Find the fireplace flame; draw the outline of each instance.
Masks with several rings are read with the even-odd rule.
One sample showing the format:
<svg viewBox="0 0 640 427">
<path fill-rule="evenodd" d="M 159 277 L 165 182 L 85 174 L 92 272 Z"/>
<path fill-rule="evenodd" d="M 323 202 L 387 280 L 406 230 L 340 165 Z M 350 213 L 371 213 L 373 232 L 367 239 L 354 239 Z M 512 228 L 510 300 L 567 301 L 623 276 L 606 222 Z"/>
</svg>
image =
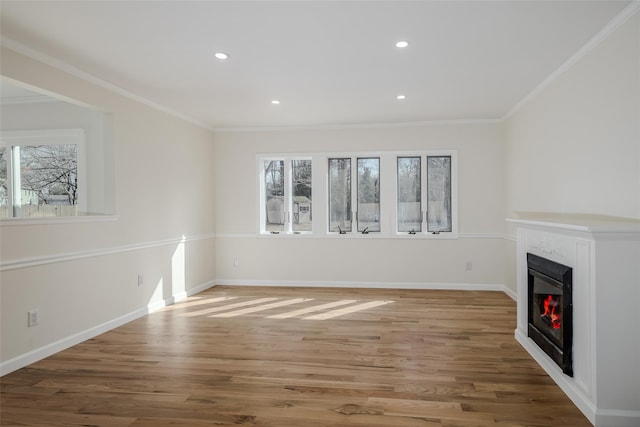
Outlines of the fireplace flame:
<svg viewBox="0 0 640 427">
<path fill-rule="evenodd" d="M 561 326 L 560 316 L 557 312 L 558 301 L 554 299 L 552 295 L 548 295 L 543 304 L 544 308 L 544 312 L 541 315 L 542 318 L 546 317 L 550 322 L 553 329 L 559 329 Z"/>
</svg>

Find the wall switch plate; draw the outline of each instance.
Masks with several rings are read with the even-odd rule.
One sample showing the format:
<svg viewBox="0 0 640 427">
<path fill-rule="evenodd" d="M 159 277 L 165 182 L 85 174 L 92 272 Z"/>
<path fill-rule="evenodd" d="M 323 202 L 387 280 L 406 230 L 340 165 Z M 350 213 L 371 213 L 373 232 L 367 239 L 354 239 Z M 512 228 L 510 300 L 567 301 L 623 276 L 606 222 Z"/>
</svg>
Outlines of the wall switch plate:
<svg viewBox="0 0 640 427">
<path fill-rule="evenodd" d="M 142 274 L 138 274 L 137 284 L 138 286 L 142 286 L 144 282 L 144 278 Z"/>
</svg>

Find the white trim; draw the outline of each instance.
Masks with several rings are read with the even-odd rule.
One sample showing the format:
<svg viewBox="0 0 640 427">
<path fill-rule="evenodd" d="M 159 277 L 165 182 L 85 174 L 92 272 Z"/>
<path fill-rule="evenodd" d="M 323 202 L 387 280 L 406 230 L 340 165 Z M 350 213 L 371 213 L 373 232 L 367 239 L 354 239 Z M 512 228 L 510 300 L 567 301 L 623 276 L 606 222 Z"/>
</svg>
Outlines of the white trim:
<svg viewBox="0 0 640 427">
<path fill-rule="evenodd" d="M 41 225 L 70 224 L 79 223 L 107 222 L 118 221 L 120 216 L 114 215 L 103 215 L 97 214 L 95 215 L 85 215 L 58 217 L 22 217 L 4 218 L 0 219 L 0 227 L 22 226 Z"/>
<path fill-rule="evenodd" d="M 3 97 L 0 101 L 0 105 L 12 105 L 35 104 L 55 102 L 59 102 L 60 100 L 51 97 L 43 94 L 44 95 L 31 95 L 27 96 L 7 97 Z"/>
<path fill-rule="evenodd" d="M 151 311 L 147 308 L 140 308 L 130 313 L 91 328 L 29 352 L 0 363 L 0 376 L 4 375 L 36 362 L 63 350 L 78 344 L 114 328 L 118 327 L 145 315 Z"/>
<path fill-rule="evenodd" d="M 508 239 L 511 237 L 502 233 L 460 233 L 456 236 L 448 236 L 444 233 L 435 238 L 429 233 L 417 233 L 414 235 L 408 235 L 408 233 L 395 233 L 391 234 L 371 233 L 364 235 L 360 233 L 349 233 L 342 235 L 334 233 L 324 235 L 320 234 L 315 235 L 307 233 L 295 234 L 267 234 L 244 232 L 239 232 L 235 233 L 216 233 L 216 238 L 253 238 L 284 239 L 288 238 L 297 239 L 380 239 L 434 240 L 457 239 Z M 510 239 L 515 241 L 515 237 Z"/>
<path fill-rule="evenodd" d="M 36 362 L 73 346 L 135 320 L 155 311 L 159 310 L 180 300 L 199 293 L 216 285 L 213 281 L 209 281 L 177 295 L 172 296 L 166 299 L 151 303 L 146 307 L 140 308 L 132 312 L 57 341 L 16 357 L 0 363 L 0 377 L 7 374 Z"/>
<path fill-rule="evenodd" d="M 506 240 L 514 242 L 514 243 L 517 242 L 517 239 L 515 235 L 505 234 L 504 233 L 503 238 Z"/>
<path fill-rule="evenodd" d="M 141 250 L 193 241 L 211 239 L 215 239 L 215 233 L 192 236 L 183 236 L 176 238 L 117 246 L 110 247 L 99 249 L 74 252 L 10 260 L 4 260 L 0 262 L 0 271 L 5 271 L 44 265 L 48 264 L 72 261 L 87 258 Z"/>
<path fill-rule="evenodd" d="M 509 237 L 508 236 L 502 233 L 459 233 L 459 238 L 468 239 L 506 239 Z"/>
<path fill-rule="evenodd" d="M 288 287 L 329 288 L 358 288 L 381 289 L 406 289 L 429 290 L 454 290 L 477 291 L 497 291 L 506 292 L 506 287 L 501 284 L 480 284 L 458 283 L 424 283 L 402 282 L 363 282 L 341 281 L 304 281 L 282 280 L 258 280 L 236 279 L 216 279 L 215 284 L 229 286 L 251 286 L 274 287 L 282 286 Z"/>
<path fill-rule="evenodd" d="M 640 8 L 640 1 L 634 0 L 616 16 L 600 31 L 575 53 L 528 94 L 507 112 L 500 120 L 500 123 L 508 119 L 527 104 L 555 81 L 607 38 L 637 12 Z"/>
<path fill-rule="evenodd" d="M 506 286 L 504 286 L 503 292 L 513 300 L 517 302 L 517 293 L 508 287 Z"/>
<path fill-rule="evenodd" d="M 354 129 L 379 129 L 405 127 L 449 126 L 454 125 L 493 125 L 502 123 L 502 119 L 475 119 L 472 118 L 468 119 L 432 120 L 426 121 L 404 122 L 368 123 L 339 124 L 287 126 L 266 126 L 244 127 L 218 127 L 214 129 L 214 133 L 234 133 L 257 132 L 303 131 L 318 131 L 331 130 Z"/>
<path fill-rule="evenodd" d="M 53 102 L 66 102 L 73 105 L 95 111 L 104 113 L 105 111 L 102 110 L 93 105 L 70 98 L 47 90 L 4 75 L 0 75 L 0 79 L 7 81 L 14 85 L 43 95 L 50 98 Z M 3 46 L 4 36 L 0 41 L 0 46 Z"/>
<path fill-rule="evenodd" d="M 86 81 L 157 110 L 161 111 L 203 128 L 210 130 L 214 130 L 214 128 L 193 118 L 161 105 L 147 99 L 131 92 L 103 79 L 84 71 L 61 60 L 57 59 L 3 35 L 0 41 L 0 45 L 19 53 L 32 59 L 38 61 Z M 56 97 L 63 98 L 55 94 Z"/>
<path fill-rule="evenodd" d="M 636 427 L 640 425 L 640 411 L 603 409 L 597 409 L 595 416 L 596 420 L 595 425 L 598 426 L 621 427 Z"/>
<path fill-rule="evenodd" d="M 515 338 L 522 346 L 534 359 L 572 401 L 591 423 L 595 425 L 596 407 L 586 395 L 578 388 L 571 385 L 566 376 L 562 372 L 558 365 L 528 337 L 523 334 L 519 329 L 515 329 Z"/>
</svg>

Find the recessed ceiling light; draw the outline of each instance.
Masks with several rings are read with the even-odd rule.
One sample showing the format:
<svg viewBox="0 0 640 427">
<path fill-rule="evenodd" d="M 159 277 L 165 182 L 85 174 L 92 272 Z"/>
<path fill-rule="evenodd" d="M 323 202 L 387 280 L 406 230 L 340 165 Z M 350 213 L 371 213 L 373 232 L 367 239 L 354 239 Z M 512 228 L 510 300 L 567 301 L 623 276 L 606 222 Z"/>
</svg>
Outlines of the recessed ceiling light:
<svg viewBox="0 0 640 427">
<path fill-rule="evenodd" d="M 227 54 L 223 52 L 217 52 L 213 55 L 219 60 L 226 60 L 229 58 L 228 54 Z"/>
<path fill-rule="evenodd" d="M 280 103 L 280 101 L 276 99 L 275 99 L 270 102 L 275 105 L 281 104 Z"/>
<path fill-rule="evenodd" d="M 400 94 L 399 96 L 398 94 L 396 98 L 399 100 L 403 100 L 406 99 L 406 95 Z"/>
<path fill-rule="evenodd" d="M 399 48 L 405 48 L 410 44 L 406 41 L 399 41 L 397 42 L 396 42 L 395 46 Z"/>
</svg>

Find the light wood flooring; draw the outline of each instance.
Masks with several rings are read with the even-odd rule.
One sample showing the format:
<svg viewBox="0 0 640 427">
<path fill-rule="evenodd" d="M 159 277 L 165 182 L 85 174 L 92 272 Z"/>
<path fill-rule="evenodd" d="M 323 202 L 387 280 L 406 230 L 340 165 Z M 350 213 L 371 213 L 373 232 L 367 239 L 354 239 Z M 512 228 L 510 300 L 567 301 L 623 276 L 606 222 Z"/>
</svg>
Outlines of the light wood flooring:
<svg viewBox="0 0 640 427">
<path fill-rule="evenodd" d="M 15 426 L 271 426 L 275 427 L 364 426 L 368 427 L 441 426 L 590 426 L 587 419 L 513 338 L 516 314 L 515 303 L 502 292 L 399 290 L 373 290 L 298 288 L 214 287 L 185 301 L 149 315 L 1 378 L 0 425 Z"/>
</svg>

